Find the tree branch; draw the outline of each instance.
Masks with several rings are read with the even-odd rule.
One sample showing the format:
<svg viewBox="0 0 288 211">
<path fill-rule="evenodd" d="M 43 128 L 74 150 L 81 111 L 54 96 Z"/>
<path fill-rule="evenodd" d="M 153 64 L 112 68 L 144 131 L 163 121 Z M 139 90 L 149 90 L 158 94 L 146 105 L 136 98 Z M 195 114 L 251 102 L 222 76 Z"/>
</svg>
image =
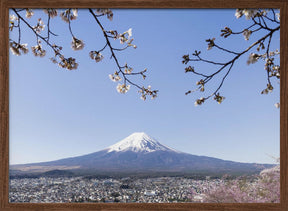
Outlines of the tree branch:
<svg viewBox="0 0 288 211">
<path fill-rule="evenodd" d="M 238 59 L 249 51 L 257 45 L 262 46 L 262 50 L 264 47 L 264 43 L 268 39 L 266 53 L 262 55 L 252 54 L 253 59 L 252 64 L 259 59 L 257 58 L 266 58 L 265 68 L 267 72 L 267 76 L 268 84 L 265 93 L 271 91 L 273 88 L 271 84 L 270 77 L 270 72 L 274 76 L 279 76 L 279 67 L 274 65 L 273 60 L 271 59 L 269 54 L 270 50 L 270 46 L 273 34 L 280 29 L 280 25 L 273 28 L 267 25 L 266 21 L 264 19 L 265 16 L 258 17 L 259 23 L 253 16 L 252 18 L 253 24 L 246 28 L 240 32 L 234 32 L 226 26 L 224 30 L 221 30 L 222 34 L 221 35 L 225 38 L 232 34 L 236 35 L 237 34 L 243 33 L 249 29 L 251 29 L 250 33 L 258 31 L 262 29 L 268 30 L 269 32 L 250 45 L 245 49 L 238 53 L 219 46 L 214 42 L 215 38 L 206 40 L 208 43 L 208 50 L 214 47 L 224 52 L 235 55 L 232 59 L 226 62 L 217 62 L 210 60 L 203 59 L 198 55 L 202 52 L 196 51 L 192 55 L 197 58 L 193 59 L 189 59 L 189 55 L 184 55 L 182 63 L 186 64 L 189 62 L 201 62 L 208 63 L 212 65 L 220 66 L 216 71 L 209 75 L 204 74 L 194 70 L 191 66 L 185 68 L 185 72 L 191 72 L 196 75 L 204 77 L 196 84 L 200 86 L 195 90 L 191 90 L 185 93 L 186 95 L 191 93 L 197 90 L 204 91 L 204 87 L 210 80 L 223 71 L 227 71 L 220 82 L 219 86 L 211 94 L 206 97 L 201 98 L 196 101 L 194 105 L 200 105 L 212 96 L 216 96 L 213 98 L 219 103 L 223 102 L 224 97 L 220 96 L 218 92 L 224 84 L 225 80 L 230 73 L 234 64 Z M 253 30 L 252 27 L 256 26 L 257 24 L 259 27 Z M 274 18 L 276 13 L 273 10 Z M 273 23 L 277 23 L 276 22 L 271 19 Z M 260 47 L 258 47 L 257 50 L 258 52 Z M 225 68 L 229 66 L 228 70 Z M 273 72 L 274 68 L 276 70 Z M 249 35 L 247 41 L 250 35 Z"/>
</svg>

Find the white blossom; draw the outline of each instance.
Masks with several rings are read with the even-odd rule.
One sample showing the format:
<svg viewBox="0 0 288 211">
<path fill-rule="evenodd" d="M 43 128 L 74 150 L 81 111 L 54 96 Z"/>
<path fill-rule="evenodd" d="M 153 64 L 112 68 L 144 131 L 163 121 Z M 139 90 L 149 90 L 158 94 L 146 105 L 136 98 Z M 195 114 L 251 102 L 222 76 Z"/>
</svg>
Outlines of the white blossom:
<svg viewBox="0 0 288 211">
<path fill-rule="evenodd" d="M 14 46 L 10 46 L 10 49 L 14 56 L 15 55 L 17 56 L 21 55 L 20 49 Z"/>
<path fill-rule="evenodd" d="M 243 37 L 244 35 L 245 40 L 249 40 L 250 36 L 252 33 L 252 31 L 247 29 L 246 28 L 243 32 Z"/>
<path fill-rule="evenodd" d="M 116 37 L 120 39 L 120 43 L 122 44 L 127 43 L 131 45 L 132 40 L 130 40 L 130 38 L 132 35 L 132 28 L 130 28 L 122 34 L 120 34 Z"/>
<path fill-rule="evenodd" d="M 50 17 L 53 18 L 57 16 L 58 15 L 58 11 L 55 9 L 50 8 L 48 9 L 43 9 L 44 13 L 49 14 Z"/>
<path fill-rule="evenodd" d="M 280 13 L 276 13 L 277 20 L 280 21 Z"/>
<path fill-rule="evenodd" d="M 271 84 L 267 84 L 267 88 L 263 90 L 262 90 L 261 94 L 267 94 L 272 92 L 274 88 L 273 87 Z"/>
<path fill-rule="evenodd" d="M 107 14 L 107 18 L 111 21 L 113 20 L 113 14 L 111 10 L 111 13 Z"/>
<path fill-rule="evenodd" d="M 258 54 L 253 53 L 252 52 L 249 56 L 247 63 L 249 66 L 249 64 L 253 64 L 257 62 L 260 57 Z"/>
<path fill-rule="evenodd" d="M 26 43 L 25 44 L 21 44 L 20 47 L 20 48 L 24 54 L 27 54 L 29 50 L 28 50 L 27 46 L 29 45 Z"/>
<path fill-rule="evenodd" d="M 235 15 L 237 19 L 241 17 L 242 17 L 243 14 L 241 9 L 236 9 Z"/>
<path fill-rule="evenodd" d="M 207 50 L 208 50 L 212 49 L 215 45 L 214 40 L 215 42 L 215 38 L 211 38 L 213 39 L 209 39 L 205 41 L 209 43 L 208 44 Z"/>
<path fill-rule="evenodd" d="M 127 64 L 124 70 L 125 73 L 127 74 L 131 74 L 133 70 L 133 68 L 132 67 L 128 67 Z"/>
<path fill-rule="evenodd" d="M 237 19 L 243 16 L 244 14 L 246 18 L 248 20 L 254 17 L 256 17 L 254 16 L 258 13 L 257 9 L 236 9 L 235 15 Z"/>
<path fill-rule="evenodd" d="M 68 16 L 67 12 L 62 12 L 60 15 L 61 19 L 67 23 L 69 23 L 69 14 Z"/>
<path fill-rule="evenodd" d="M 243 12 L 247 20 L 248 20 L 254 17 L 258 12 L 256 9 L 244 9 Z"/>
<path fill-rule="evenodd" d="M 38 33 L 39 33 L 45 29 L 45 27 L 44 23 L 40 17 L 38 20 L 38 21 L 37 25 L 33 27 L 34 30 Z"/>
<path fill-rule="evenodd" d="M 77 18 L 78 16 L 78 10 L 76 9 L 72 9 L 72 13 L 71 20 L 73 20 Z"/>
<path fill-rule="evenodd" d="M 122 79 L 116 71 L 114 74 L 109 74 L 109 78 L 114 82 L 121 81 Z"/>
<path fill-rule="evenodd" d="M 107 17 L 111 22 L 113 19 L 113 12 L 109 9 L 97 9 L 96 12 L 98 15 L 107 15 Z"/>
<path fill-rule="evenodd" d="M 19 48 L 17 48 L 13 46 L 14 47 L 10 47 L 10 49 L 13 54 L 14 55 L 18 56 L 21 55 Z"/>
<path fill-rule="evenodd" d="M 266 16 L 268 12 L 266 9 L 264 9 L 261 11 L 261 15 Z"/>
<path fill-rule="evenodd" d="M 35 56 L 44 57 L 46 55 L 46 51 L 43 49 L 41 44 L 40 43 L 39 41 L 38 45 L 34 46 L 31 47 L 32 51 L 32 52 L 34 55 Z"/>
<path fill-rule="evenodd" d="M 77 19 L 78 15 L 78 10 L 76 9 L 68 9 L 66 10 L 60 14 L 61 17 L 63 21 L 66 21 L 64 22 L 69 23 L 70 20 L 74 20 Z"/>
<path fill-rule="evenodd" d="M 272 57 L 276 55 L 279 55 L 280 53 L 281 52 L 277 49 L 274 51 L 269 52 L 269 56 Z"/>
<path fill-rule="evenodd" d="M 22 44 L 16 43 L 14 40 L 13 42 L 9 42 L 11 43 L 9 44 L 11 52 L 15 55 L 20 56 L 22 51 L 23 55 L 24 54 L 28 53 L 28 50 L 27 45 L 29 44 Z"/>
<path fill-rule="evenodd" d="M 220 96 L 220 95 L 218 92 L 217 94 L 215 94 L 214 100 L 215 100 L 219 103 L 217 104 L 221 104 L 225 98 L 224 96 Z"/>
<path fill-rule="evenodd" d="M 18 20 L 18 17 L 17 17 L 13 14 L 9 16 L 10 21 L 14 21 Z"/>
<path fill-rule="evenodd" d="M 89 57 L 97 62 L 100 62 L 104 57 L 100 52 L 94 51 L 90 51 L 89 55 L 91 56 Z"/>
<path fill-rule="evenodd" d="M 280 103 L 277 103 L 273 105 L 277 108 L 280 108 Z"/>
<path fill-rule="evenodd" d="M 128 38 L 130 38 L 132 35 L 132 28 L 130 28 L 125 32 L 128 34 Z"/>
<path fill-rule="evenodd" d="M 203 104 L 205 100 L 204 99 L 202 96 L 201 98 L 196 100 L 194 104 L 196 106 Z"/>
<path fill-rule="evenodd" d="M 30 9 L 26 9 L 26 18 L 31 18 L 34 14 L 34 12 Z"/>
<path fill-rule="evenodd" d="M 147 95 L 150 95 L 151 97 L 151 99 L 155 99 L 157 96 L 157 94 L 158 90 L 151 90 L 151 85 L 148 85 L 147 88 L 143 87 L 137 92 L 141 93 L 141 97 L 140 98 L 145 101 L 147 97 Z"/>
<path fill-rule="evenodd" d="M 130 88 L 130 85 L 122 84 L 118 84 L 116 88 L 118 92 L 123 94 L 127 92 Z"/>
<path fill-rule="evenodd" d="M 78 67 L 78 62 L 77 64 L 75 58 L 70 57 L 68 58 L 64 58 L 64 57 L 62 54 L 60 57 L 61 61 L 58 64 L 60 67 L 65 68 L 69 70 L 77 69 Z"/>
<path fill-rule="evenodd" d="M 272 67 L 272 71 L 273 70 L 276 77 L 280 77 L 280 66 L 279 65 L 275 65 Z"/>
<path fill-rule="evenodd" d="M 83 41 L 76 38 L 77 37 L 72 37 L 71 49 L 72 48 L 74 50 L 80 50 L 84 48 L 84 42 Z"/>
</svg>

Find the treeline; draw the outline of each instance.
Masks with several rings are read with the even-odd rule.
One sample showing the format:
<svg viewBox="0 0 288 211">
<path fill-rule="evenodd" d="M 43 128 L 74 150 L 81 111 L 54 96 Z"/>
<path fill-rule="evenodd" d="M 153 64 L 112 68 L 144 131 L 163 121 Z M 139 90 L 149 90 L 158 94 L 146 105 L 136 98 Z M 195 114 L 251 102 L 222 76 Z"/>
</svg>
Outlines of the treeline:
<svg viewBox="0 0 288 211">
<path fill-rule="evenodd" d="M 47 172 L 39 173 L 24 173 L 10 174 L 9 178 L 12 179 L 28 178 L 51 177 L 83 177 L 83 179 L 124 179 L 122 178 L 137 179 L 153 178 L 162 177 L 180 177 L 190 179 L 200 180 L 213 179 L 219 179 L 223 177 L 223 175 L 228 175 L 231 180 L 239 176 L 243 175 L 243 172 L 234 172 L 230 174 L 227 174 L 227 172 L 217 172 L 203 171 L 195 172 L 197 171 L 191 172 L 155 172 L 151 171 L 139 172 L 121 172 L 117 171 L 113 172 L 97 172 L 79 171 L 57 170 L 52 170 Z"/>
</svg>

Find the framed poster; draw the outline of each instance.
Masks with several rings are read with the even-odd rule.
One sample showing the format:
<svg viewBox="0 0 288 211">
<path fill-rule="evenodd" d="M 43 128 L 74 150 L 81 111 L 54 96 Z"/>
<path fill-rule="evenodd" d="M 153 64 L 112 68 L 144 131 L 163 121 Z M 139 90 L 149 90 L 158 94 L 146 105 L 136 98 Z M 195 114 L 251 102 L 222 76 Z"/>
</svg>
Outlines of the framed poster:
<svg viewBox="0 0 288 211">
<path fill-rule="evenodd" d="M 2 16 L 1 21 L 3 35 L 1 57 L 2 85 L 1 166 L 1 209 L 43 209 L 77 209 L 81 210 L 110 209 L 205 210 L 209 209 L 262 210 L 286 210 L 286 154 L 287 132 L 286 72 L 282 71 L 280 76 L 280 66 L 285 70 L 286 46 L 286 2 L 238 2 L 236 6 L 224 1 L 218 2 L 169 2 L 164 7 L 161 1 L 101 2 L 79 2 L 63 1 L 56 6 L 51 2 L 1 1 Z M 248 7 L 273 9 L 235 9 Z M 112 8 L 108 9 L 90 9 L 86 8 Z"/>
</svg>

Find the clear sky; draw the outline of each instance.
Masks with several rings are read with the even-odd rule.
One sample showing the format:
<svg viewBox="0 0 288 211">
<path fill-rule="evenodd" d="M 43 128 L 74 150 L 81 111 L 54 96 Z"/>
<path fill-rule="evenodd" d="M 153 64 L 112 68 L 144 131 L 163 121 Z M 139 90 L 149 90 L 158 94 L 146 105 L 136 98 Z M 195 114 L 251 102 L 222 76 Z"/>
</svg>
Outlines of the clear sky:
<svg viewBox="0 0 288 211">
<path fill-rule="evenodd" d="M 279 85 L 274 80 L 275 91 L 267 96 L 259 94 L 266 86 L 266 75 L 263 62 L 246 66 L 248 55 L 238 61 L 220 91 L 226 98 L 220 106 L 212 99 L 200 106 L 194 107 L 195 100 L 203 95 L 202 93 L 184 94 L 187 90 L 196 88 L 197 76 L 183 73 L 186 66 L 181 63 L 183 54 L 190 54 L 197 50 L 201 50 L 202 54 L 221 62 L 227 58 L 215 49 L 208 51 L 205 39 L 216 37 L 216 41 L 236 50 L 256 40 L 252 36 L 250 41 L 246 41 L 242 35 L 224 40 L 220 36 L 220 30 L 227 26 L 238 31 L 250 23 L 243 17 L 239 19 L 234 18 L 235 10 L 175 10 L 171 9 L 155 10 L 113 10 L 114 16 L 113 22 L 101 17 L 104 27 L 108 30 L 116 29 L 120 33 L 132 28 L 133 36 L 137 49 L 130 48 L 117 54 L 120 63 L 131 65 L 136 72 L 148 68 L 146 81 L 135 78 L 136 82 L 159 90 L 159 96 L 155 99 L 141 100 L 137 89 L 132 87 L 127 94 L 119 94 L 116 90 L 117 83 L 111 81 L 107 75 L 115 72 L 116 66 L 110 55 L 108 49 L 103 53 L 105 58 L 99 64 L 89 58 L 89 51 L 102 48 L 105 42 L 98 26 L 87 10 L 80 10 L 78 19 L 72 22 L 72 28 L 76 37 L 85 41 L 85 48 L 81 51 L 72 51 L 70 46 L 71 40 L 67 24 L 58 17 L 52 20 L 51 25 L 53 32 L 59 35 L 54 41 L 64 47 L 63 55 L 76 57 L 79 64 L 78 70 L 68 71 L 60 68 L 49 60 L 54 54 L 43 44 L 48 53 L 45 58 L 34 57 L 31 51 L 26 55 L 16 56 L 10 54 L 10 164 L 14 164 L 47 161 L 87 154 L 101 150 L 121 140 L 134 132 L 145 132 L 163 144 L 178 150 L 197 155 L 202 155 L 242 162 L 276 163 L 270 156 L 279 157 L 280 135 L 280 125 L 279 110 L 273 105 L 279 101 Z M 25 29 L 21 35 L 21 43 L 28 43 L 30 47 L 36 45 L 35 35 Z M 280 48 L 279 34 L 273 37 L 272 49 Z M 42 11 L 37 11 L 30 21 L 35 24 Z M 191 65 L 201 69 L 213 68 L 198 63 Z M 17 40 L 17 29 L 9 36 Z M 112 41 L 112 45 L 119 46 L 119 40 Z M 215 87 L 220 81 L 211 84 Z M 46 16 L 42 20 L 46 22 Z"/>
</svg>

